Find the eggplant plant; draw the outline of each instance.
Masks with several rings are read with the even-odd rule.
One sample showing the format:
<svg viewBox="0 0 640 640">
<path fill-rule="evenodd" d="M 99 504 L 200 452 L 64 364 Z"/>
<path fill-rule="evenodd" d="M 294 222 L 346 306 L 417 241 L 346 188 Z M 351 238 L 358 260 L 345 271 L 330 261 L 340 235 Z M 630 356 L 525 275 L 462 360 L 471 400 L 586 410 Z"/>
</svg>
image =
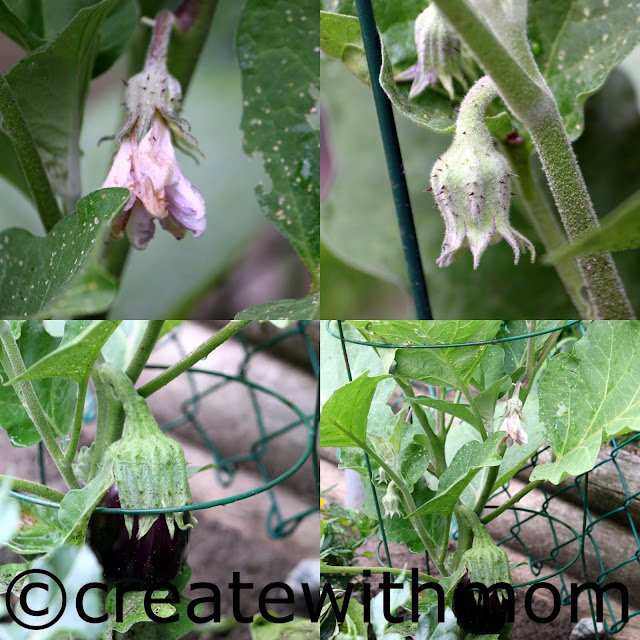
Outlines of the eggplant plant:
<svg viewBox="0 0 640 640">
<path fill-rule="evenodd" d="M 437 620 L 435 598 L 421 600 L 419 625 L 387 626 L 377 638 L 410 635 L 435 639 L 508 638 L 513 621 L 508 590 L 513 581 L 508 553 L 494 543 L 485 527 L 545 481 L 556 485 L 568 477 L 587 473 L 594 467 L 601 444 L 612 438 L 624 439 L 640 430 L 639 378 L 640 374 L 640 321 L 591 321 L 579 325 L 556 321 L 494 321 L 351 321 L 340 324 L 346 339 L 360 340 L 364 345 L 346 344 L 352 379 L 347 377 L 340 339 L 325 332 L 322 343 L 322 400 L 320 445 L 340 448 L 340 467 L 360 472 L 365 492 L 363 511 L 372 518 L 381 517 L 387 541 L 402 543 L 411 554 L 427 553 L 439 576 L 420 575 L 422 582 L 439 583 L 446 607 L 456 615 L 458 624 Z M 488 499 L 548 445 L 552 452 L 551 461 L 535 465 L 524 487 L 506 501 L 487 510 Z M 366 567 L 322 566 L 324 577 L 345 572 L 360 576 Z M 454 521 L 458 530 L 457 548 L 449 552 L 450 534 Z M 381 566 L 367 568 L 375 575 L 388 570 Z M 359 614 L 355 604 L 348 612 L 354 620 Z M 396 606 L 412 607 L 409 596 Z M 454 345 L 441 348 L 423 348 L 419 345 Z M 388 569 L 397 576 L 402 569 Z"/>
<path fill-rule="evenodd" d="M 159 340 L 181 321 L 0 321 L 0 374 L 4 384 L 0 388 L 0 426 L 9 438 L 2 451 L 4 493 L 0 497 L 0 504 L 9 504 L 0 515 L 0 542 L 24 558 L 24 562 L 0 567 L 0 593 L 18 593 L 27 586 L 24 579 L 14 582 L 25 571 L 46 569 L 66 586 L 67 598 L 88 583 L 105 582 L 107 596 L 100 601 L 97 590 L 88 595 L 92 620 L 83 619 L 67 607 L 63 616 L 42 633 L 43 638 L 66 632 L 70 638 L 112 638 L 116 632 L 137 637 L 151 631 L 142 591 L 171 581 L 180 594 L 190 578 L 190 568 L 186 563 L 187 545 L 196 521 L 192 513 L 182 511 L 136 514 L 95 511 L 96 507 L 135 509 L 183 508 L 192 504 L 188 478 L 203 467 L 188 468 L 180 445 L 160 430 L 146 403 L 146 398 L 156 393 L 249 324 L 249 320 L 233 320 L 183 358 L 140 387 L 135 385 Z M 67 487 L 66 493 L 20 477 L 11 465 L 11 447 L 31 447 L 42 443 Z M 160 619 L 179 614 L 180 622 L 164 625 L 164 638 L 180 638 L 196 623 L 187 615 L 188 597 L 174 606 L 165 602 L 153 610 Z M 97 402 L 96 434 L 91 445 L 79 447 L 88 388 L 92 386 Z M 0 623 L 0 636 L 14 640 L 25 637 L 28 630 L 14 622 L 6 627 Z M 125 586 L 124 614 L 118 619 L 114 587 Z M 35 497 L 36 503 L 5 497 L 9 486 L 27 498 Z M 17 617 L 27 623 L 43 622 L 25 608 Z"/>
<path fill-rule="evenodd" d="M 345 266 L 397 285 L 409 281 L 416 297 L 416 271 L 424 270 L 434 317 L 472 318 L 573 316 L 603 319 L 631 319 L 638 308 L 638 294 L 632 285 L 638 266 L 639 155 L 635 152 L 639 127 L 637 57 L 639 9 L 637 3 L 605 0 L 395 0 L 322 0 L 320 42 L 324 53 L 322 93 L 331 135 L 324 157 L 341 167 L 323 204 L 323 244 Z M 394 106 L 403 158 L 399 156 L 392 126 L 376 122 L 370 91 L 358 86 L 357 81 L 373 89 L 378 108 Z M 409 223 L 401 220 L 398 234 L 393 214 L 393 203 L 400 218 L 413 206 L 416 242 L 409 242 Z M 354 308 L 330 314 L 339 317 L 373 317 Z M 386 168 L 380 151 L 378 127 L 388 154 L 397 154 Z M 378 317 L 399 317 L 397 298 Z M 393 174 L 394 203 L 390 200 L 386 170 Z M 379 289 L 371 287 L 380 310 Z M 407 194 L 399 193 L 406 174 Z M 327 268 L 340 269 L 337 260 Z"/>
</svg>

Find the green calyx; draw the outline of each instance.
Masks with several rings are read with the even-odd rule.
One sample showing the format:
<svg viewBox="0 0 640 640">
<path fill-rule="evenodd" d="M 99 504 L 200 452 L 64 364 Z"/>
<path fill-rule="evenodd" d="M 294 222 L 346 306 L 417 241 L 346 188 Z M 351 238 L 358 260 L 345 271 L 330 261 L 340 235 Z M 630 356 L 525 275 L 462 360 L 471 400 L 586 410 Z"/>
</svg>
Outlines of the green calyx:
<svg viewBox="0 0 640 640">
<path fill-rule="evenodd" d="M 507 553 L 502 548 L 495 545 L 485 527 L 480 521 L 476 513 L 468 507 L 462 505 L 457 508 L 456 512 L 463 516 L 467 523 L 472 529 L 474 536 L 473 546 L 463 554 L 460 563 L 468 570 L 470 582 L 479 582 L 489 587 L 500 582 L 511 584 L 512 580 Z M 506 596 L 498 590 L 499 595 Z"/>
<path fill-rule="evenodd" d="M 447 266 L 468 247 L 473 255 L 474 269 L 478 267 L 481 256 L 488 246 L 504 238 L 513 249 L 516 265 L 522 251 L 529 250 L 533 261 L 535 257 L 535 248 L 527 238 L 512 227 L 509 218 L 511 191 L 510 183 L 511 169 L 507 158 L 495 147 L 493 139 L 484 122 L 486 108 L 498 93 L 493 82 L 489 77 L 482 77 L 471 89 L 461 105 L 456 126 L 456 131 L 452 145 L 435 163 L 431 172 L 431 187 L 437 206 L 445 221 L 445 235 L 438 263 L 441 267 Z"/>
<path fill-rule="evenodd" d="M 192 500 L 186 472 L 186 463 L 183 450 L 177 442 L 162 433 L 143 398 L 137 394 L 132 382 L 122 370 L 110 364 L 103 364 L 100 371 L 101 376 L 112 384 L 123 404 L 125 419 L 123 437 L 109 447 L 108 454 L 113 461 L 113 469 L 122 507 L 128 509 L 143 509 L 179 507 L 191 504 Z M 138 515 L 137 539 L 141 539 L 159 517 L 164 517 L 172 539 L 176 528 L 186 529 L 194 526 L 194 519 L 182 512 L 164 514 Z M 125 515 L 125 523 L 129 536 L 133 535 L 134 515 Z"/>
</svg>

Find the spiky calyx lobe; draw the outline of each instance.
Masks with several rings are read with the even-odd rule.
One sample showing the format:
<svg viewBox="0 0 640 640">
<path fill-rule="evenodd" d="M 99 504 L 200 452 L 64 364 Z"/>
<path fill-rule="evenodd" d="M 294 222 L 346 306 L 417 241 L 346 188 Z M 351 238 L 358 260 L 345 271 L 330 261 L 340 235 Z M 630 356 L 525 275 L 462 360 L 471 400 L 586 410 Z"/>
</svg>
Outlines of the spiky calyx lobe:
<svg viewBox="0 0 640 640">
<path fill-rule="evenodd" d="M 529 250 L 533 262 L 535 258 L 535 248 L 529 240 L 510 225 L 509 214 L 511 194 L 510 182 L 511 170 L 507 158 L 495 147 L 493 139 L 484 122 L 486 109 L 498 93 L 491 79 L 485 76 L 474 85 L 461 104 L 452 145 L 434 164 L 431 174 L 431 185 L 436 203 L 445 221 L 445 235 L 440 256 L 437 261 L 440 267 L 447 266 L 468 247 L 472 252 L 474 269 L 478 267 L 482 255 L 488 246 L 504 238 L 514 250 L 514 264 L 518 263 L 521 251 Z"/>
</svg>

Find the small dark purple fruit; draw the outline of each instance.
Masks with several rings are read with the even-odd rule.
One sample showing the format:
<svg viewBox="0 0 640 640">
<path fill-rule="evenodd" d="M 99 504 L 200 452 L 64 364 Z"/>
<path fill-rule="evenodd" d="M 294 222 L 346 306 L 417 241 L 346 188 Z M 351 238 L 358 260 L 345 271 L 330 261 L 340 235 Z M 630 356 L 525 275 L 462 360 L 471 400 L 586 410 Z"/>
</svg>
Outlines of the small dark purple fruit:
<svg viewBox="0 0 640 640">
<path fill-rule="evenodd" d="M 153 524 L 148 532 L 139 540 L 137 539 L 138 525 L 138 516 L 134 516 L 132 534 L 129 538 L 123 514 L 97 513 L 93 512 L 87 530 L 87 542 L 97 557 L 103 568 L 103 576 L 110 585 L 120 583 L 138 586 L 145 589 L 161 581 L 173 581 L 181 572 L 186 559 L 190 528 L 181 529 L 176 526 L 172 540 L 165 519 L 162 515 Z M 121 508 L 117 484 L 113 484 L 100 502 L 100 506 L 111 508 Z"/>
<path fill-rule="evenodd" d="M 491 591 L 489 596 L 488 603 L 485 603 L 483 593 L 467 588 L 471 583 L 468 570 L 465 575 L 458 584 L 454 593 L 452 607 L 453 611 L 457 618 L 458 624 L 464 631 L 480 635 L 485 634 L 495 634 L 500 632 L 507 622 L 509 608 L 508 599 L 501 599 L 497 591 Z"/>
</svg>

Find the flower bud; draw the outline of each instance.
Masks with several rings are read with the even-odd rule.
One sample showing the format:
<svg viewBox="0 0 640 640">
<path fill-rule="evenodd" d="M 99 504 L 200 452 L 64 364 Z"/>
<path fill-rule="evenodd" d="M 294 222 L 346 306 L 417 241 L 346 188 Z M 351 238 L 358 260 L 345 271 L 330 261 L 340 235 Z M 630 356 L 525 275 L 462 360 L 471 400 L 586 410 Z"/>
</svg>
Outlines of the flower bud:
<svg viewBox="0 0 640 640">
<path fill-rule="evenodd" d="M 402 517 L 402 514 L 400 510 L 400 501 L 395 482 L 391 481 L 387 487 L 386 495 L 382 499 L 382 503 L 384 507 L 386 517 L 392 517 L 396 515 Z"/>
<path fill-rule="evenodd" d="M 528 436 L 521 424 L 521 420 L 527 422 L 522 412 L 523 403 L 518 396 L 517 390 L 519 389 L 520 383 L 518 383 L 513 396 L 507 402 L 505 416 L 503 424 L 503 430 L 507 431 L 503 441 L 509 448 L 515 442 L 521 445 L 526 445 L 528 441 Z"/>
<path fill-rule="evenodd" d="M 452 145 L 434 164 L 431 174 L 431 185 L 436 203 L 445 221 L 445 235 L 440 256 L 437 261 L 440 267 L 448 266 L 468 246 L 473 256 L 474 269 L 478 267 L 481 255 L 489 244 L 495 244 L 503 237 L 512 248 L 515 256 L 514 263 L 518 263 L 520 251 L 529 250 L 534 262 L 536 250 L 530 241 L 511 226 L 509 219 L 509 211 L 511 194 L 509 180 L 511 175 L 508 161 L 504 155 L 496 149 L 491 135 L 484 122 L 484 114 L 487 106 L 496 95 L 495 87 L 490 78 L 484 77 L 475 84 L 465 98 L 460 109 Z"/>
<path fill-rule="evenodd" d="M 439 81 L 446 90 L 452 100 L 455 94 L 453 86 L 453 78 L 457 79 L 466 90 L 467 86 L 462 70 L 473 75 L 462 53 L 462 42 L 456 31 L 433 3 L 416 18 L 414 35 L 418 58 L 417 63 L 395 77 L 396 82 L 413 81 L 409 94 L 409 98 L 414 98 L 425 90 L 427 86 L 432 85 Z"/>
</svg>

